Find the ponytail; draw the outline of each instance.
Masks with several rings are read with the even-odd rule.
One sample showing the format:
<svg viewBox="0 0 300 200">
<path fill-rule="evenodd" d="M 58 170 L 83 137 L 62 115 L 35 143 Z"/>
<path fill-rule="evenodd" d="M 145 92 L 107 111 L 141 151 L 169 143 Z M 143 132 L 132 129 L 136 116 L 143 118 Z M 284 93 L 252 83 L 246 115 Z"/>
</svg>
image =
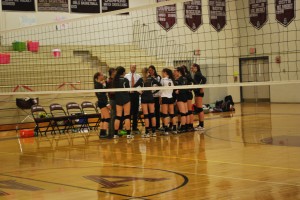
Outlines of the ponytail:
<svg viewBox="0 0 300 200">
<path fill-rule="evenodd" d="M 125 68 L 121 66 L 120 66 L 116 68 L 116 74 L 113 80 L 113 87 L 116 88 L 118 87 L 118 83 L 121 76 L 125 72 Z"/>
<path fill-rule="evenodd" d="M 179 72 L 181 72 L 179 73 L 183 76 L 185 76 L 185 71 L 183 67 L 178 67 L 175 69 Z"/>
<path fill-rule="evenodd" d="M 173 83 L 174 86 L 175 84 L 175 80 L 173 74 L 171 70 L 167 68 L 164 68 L 162 71 L 166 73 L 168 75 L 169 79 L 171 79 Z"/>
<path fill-rule="evenodd" d="M 100 75 L 100 72 L 98 72 L 94 74 L 93 78 L 93 82 L 94 84 L 98 81 L 96 81 Z"/>
</svg>

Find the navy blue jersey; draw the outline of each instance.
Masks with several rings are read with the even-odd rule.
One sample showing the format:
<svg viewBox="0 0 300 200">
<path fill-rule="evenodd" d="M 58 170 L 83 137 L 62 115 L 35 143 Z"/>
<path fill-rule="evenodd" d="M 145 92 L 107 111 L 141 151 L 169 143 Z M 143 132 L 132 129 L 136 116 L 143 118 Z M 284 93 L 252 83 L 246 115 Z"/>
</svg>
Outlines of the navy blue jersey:
<svg viewBox="0 0 300 200">
<path fill-rule="evenodd" d="M 187 73 L 185 76 L 187 80 L 187 85 L 192 85 L 194 83 L 194 79 L 192 77 L 190 73 Z"/>
<path fill-rule="evenodd" d="M 107 94 L 104 92 L 97 92 L 95 93 L 98 100 L 98 102 L 102 103 L 106 103 L 106 105 L 108 101 Z M 94 82 L 94 89 L 104 89 L 106 88 L 104 84 L 98 82 Z"/>
<path fill-rule="evenodd" d="M 188 81 L 186 77 L 182 76 L 181 76 L 177 79 L 178 81 L 178 86 L 181 86 L 188 85 Z M 186 95 L 188 91 L 187 89 L 181 89 L 180 88 L 179 93 L 178 95 L 182 96 L 180 95 Z"/>
<path fill-rule="evenodd" d="M 143 78 L 140 78 L 134 86 L 135 87 L 153 87 L 155 85 L 161 86 L 161 83 L 157 81 L 157 80 L 152 77 L 149 76 L 144 82 Z M 143 91 L 143 93 L 141 94 L 142 102 L 143 100 L 148 101 L 152 101 L 154 99 L 153 94 L 159 92 L 159 90 L 153 92 L 151 91 Z"/>
<path fill-rule="evenodd" d="M 116 104 L 119 105 L 123 105 L 129 102 L 130 100 L 129 92 L 125 91 L 126 92 L 116 92 L 115 94 Z M 116 84 L 115 85 L 116 88 L 130 88 L 129 82 L 128 79 L 124 78 L 125 77 L 120 77 L 120 78 Z"/>
<path fill-rule="evenodd" d="M 207 79 L 205 79 L 207 78 L 203 76 L 201 72 L 196 72 L 194 76 L 194 84 L 206 84 Z"/>
<path fill-rule="evenodd" d="M 178 90 L 173 90 L 173 97 L 175 101 L 177 100 L 177 96 L 176 91 Z M 178 86 L 179 85 L 178 80 L 174 80 L 174 86 Z"/>
</svg>

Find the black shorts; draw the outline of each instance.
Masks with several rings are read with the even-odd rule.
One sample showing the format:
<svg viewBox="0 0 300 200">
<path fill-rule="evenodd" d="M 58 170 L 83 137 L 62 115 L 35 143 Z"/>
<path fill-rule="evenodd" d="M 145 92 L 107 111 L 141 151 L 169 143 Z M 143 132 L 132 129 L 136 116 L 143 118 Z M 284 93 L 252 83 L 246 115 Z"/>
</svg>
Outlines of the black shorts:
<svg viewBox="0 0 300 200">
<path fill-rule="evenodd" d="M 192 100 L 193 99 L 193 95 L 191 91 L 190 91 L 188 92 L 187 93 L 187 100 Z"/>
<path fill-rule="evenodd" d="M 143 104 L 148 104 L 155 103 L 154 99 L 143 99 L 142 97 L 141 102 Z"/>
<path fill-rule="evenodd" d="M 162 104 L 174 104 L 174 99 L 172 98 L 162 97 Z"/>
<path fill-rule="evenodd" d="M 177 102 L 187 102 L 187 95 L 178 95 L 177 98 Z"/>
<path fill-rule="evenodd" d="M 121 99 L 116 99 L 116 105 L 122 106 L 128 103 L 129 101 L 130 103 L 130 99 L 123 100 Z"/>
<path fill-rule="evenodd" d="M 109 103 L 105 102 L 99 102 L 98 100 L 98 107 L 101 109 L 108 106 L 106 105 Z"/>
<path fill-rule="evenodd" d="M 126 104 L 131 101 L 131 95 L 130 97 L 128 92 L 117 92 L 116 91 L 115 96 L 116 105 L 122 106 Z M 137 98 L 138 100 L 138 95 Z"/>
</svg>

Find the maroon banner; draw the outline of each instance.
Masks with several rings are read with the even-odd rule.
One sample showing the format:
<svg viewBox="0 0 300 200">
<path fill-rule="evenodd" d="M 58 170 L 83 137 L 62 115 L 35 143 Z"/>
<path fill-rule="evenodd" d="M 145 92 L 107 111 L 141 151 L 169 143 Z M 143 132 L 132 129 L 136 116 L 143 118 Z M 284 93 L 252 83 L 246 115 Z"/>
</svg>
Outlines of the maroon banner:
<svg viewBox="0 0 300 200">
<path fill-rule="evenodd" d="M 226 0 L 209 0 L 209 13 L 210 23 L 217 32 L 221 31 L 225 26 L 227 22 L 226 21 Z"/>
<path fill-rule="evenodd" d="M 172 4 L 172 5 L 158 7 L 157 10 L 157 21 L 160 26 L 165 30 L 168 31 L 175 25 L 177 20 L 176 9 L 176 4 Z M 162 2 L 167 0 L 157 0 L 157 2 Z"/>
<path fill-rule="evenodd" d="M 286 27 L 287 26 L 295 19 L 295 0 L 275 0 L 276 19 L 280 24 Z"/>
<path fill-rule="evenodd" d="M 267 7 L 268 3 L 267 0 L 249 0 L 249 10 L 250 22 L 255 28 L 259 29 L 263 27 L 267 21 L 268 12 Z"/>
<path fill-rule="evenodd" d="M 202 24 L 203 23 L 202 18 L 202 0 L 192 0 L 194 1 L 186 2 L 184 4 L 184 11 L 185 23 L 191 30 L 195 32 Z"/>
</svg>

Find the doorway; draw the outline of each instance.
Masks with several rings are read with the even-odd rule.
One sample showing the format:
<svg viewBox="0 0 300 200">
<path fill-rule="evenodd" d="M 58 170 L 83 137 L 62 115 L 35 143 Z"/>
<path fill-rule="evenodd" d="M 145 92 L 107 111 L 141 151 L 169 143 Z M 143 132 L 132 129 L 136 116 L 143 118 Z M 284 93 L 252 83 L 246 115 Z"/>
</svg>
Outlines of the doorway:
<svg viewBox="0 0 300 200">
<path fill-rule="evenodd" d="M 240 78 L 241 82 L 265 82 L 270 80 L 269 69 L 269 59 L 266 55 L 265 57 L 245 58 L 240 58 L 239 62 L 240 68 Z M 268 86 L 253 86 L 241 87 L 241 102 L 270 102 L 270 86 L 266 85 Z"/>
<path fill-rule="evenodd" d="M 178 67 L 184 65 L 186 66 L 188 70 L 190 70 L 192 63 L 192 61 L 190 60 L 175 60 L 174 59 L 173 64 L 174 67 Z"/>
</svg>

